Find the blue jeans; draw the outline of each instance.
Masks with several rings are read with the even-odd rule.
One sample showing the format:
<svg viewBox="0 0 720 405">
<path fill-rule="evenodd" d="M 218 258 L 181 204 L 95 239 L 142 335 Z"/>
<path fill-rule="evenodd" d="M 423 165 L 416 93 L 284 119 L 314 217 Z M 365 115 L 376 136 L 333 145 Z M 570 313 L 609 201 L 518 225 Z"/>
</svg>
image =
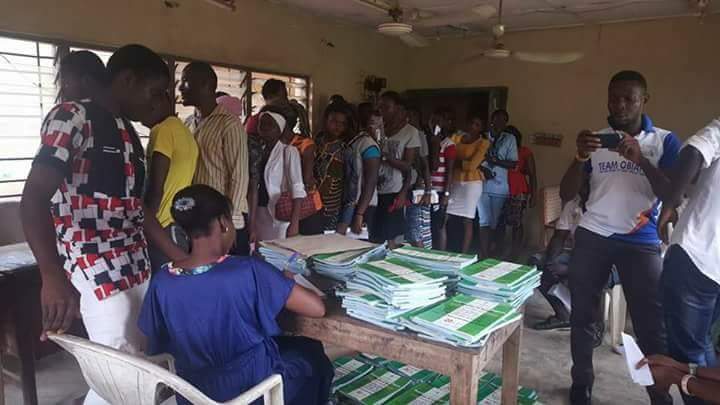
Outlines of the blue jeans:
<svg viewBox="0 0 720 405">
<path fill-rule="evenodd" d="M 692 362 L 704 367 L 717 367 L 717 362 L 714 346 L 711 337 L 711 328 L 720 313 L 720 285 L 708 278 L 697 268 L 684 250 L 678 245 L 672 245 L 668 251 L 665 260 L 661 284 L 669 353 L 675 360 L 685 363 Z M 685 404 L 701 404 L 706 403 L 695 398 L 684 397 Z"/>
<path fill-rule="evenodd" d="M 497 228 L 500 218 L 502 215 L 503 209 L 508 198 L 507 196 L 492 195 L 488 193 L 483 193 L 477 205 L 478 218 L 480 227 L 488 227 L 494 230 Z"/>
</svg>

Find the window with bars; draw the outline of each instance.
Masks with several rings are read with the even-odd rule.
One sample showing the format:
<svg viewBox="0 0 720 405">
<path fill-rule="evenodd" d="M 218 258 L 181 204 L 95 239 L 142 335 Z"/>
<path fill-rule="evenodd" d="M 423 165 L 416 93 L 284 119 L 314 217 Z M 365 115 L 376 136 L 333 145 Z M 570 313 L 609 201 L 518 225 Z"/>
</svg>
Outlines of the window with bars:
<svg viewBox="0 0 720 405">
<path fill-rule="evenodd" d="M 0 37 L 0 141 L 2 145 L 0 149 L 0 198 L 8 198 L 20 196 L 35 153 L 39 145 L 38 138 L 43 118 L 55 104 L 57 92 L 55 85 L 55 69 L 54 65 L 57 49 L 55 45 L 49 43 Z"/>
<path fill-rule="evenodd" d="M 0 143 L 0 201 L 16 198 L 20 196 L 33 159 L 39 145 L 39 136 L 42 120 L 57 101 L 56 77 L 57 73 L 57 60 L 71 51 L 88 50 L 96 53 L 105 64 L 112 54 L 112 50 L 73 46 L 60 42 L 19 39 L 0 36 Z M 265 104 L 260 91 L 266 80 L 273 78 L 284 81 L 288 86 L 289 97 L 307 108 L 310 104 L 309 79 L 304 77 L 270 74 L 227 66 L 213 65 L 218 77 L 218 90 L 239 98 L 244 108 L 241 119 L 258 112 Z M 183 68 L 189 63 L 167 55 L 166 59 L 176 79 L 174 90 L 177 114 L 182 120 L 194 113 L 193 107 L 182 106 L 177 89 Z M 139 123 L 133 124 L 146 147 L 150 130 Z"/>
<path fill-rule="evenodd" d="M 243 111 L 241 118 L 244 122 L 248 114 L 247 84 L 249 76 L 248 72 L 240 69 L 214 65 L 213 68 L 218 78 L 217 91 L 226 93 L 232 96 L 236 97 L 242 101 Z M 183 106 L 179 90 L 182 73 L 188 62 L 180 62 L 175 62 L 175 85 L 176 113 L 183 121 L 194 113 L 194 107 Z"/>
<path fill-rule="evenodd" d="M 77 47 L 70 47 L 69 50 L 71 52 L 75 51 L 84 50 L 90 51 L 96 54 L 102 61 L 106 66 L 113 52 L 102 50 L 89 48 Z M 134 122 L 132 123 L 144 147 L 147 147 L 149 140 L 150 129 L 138 122 Z"/>
</svg>

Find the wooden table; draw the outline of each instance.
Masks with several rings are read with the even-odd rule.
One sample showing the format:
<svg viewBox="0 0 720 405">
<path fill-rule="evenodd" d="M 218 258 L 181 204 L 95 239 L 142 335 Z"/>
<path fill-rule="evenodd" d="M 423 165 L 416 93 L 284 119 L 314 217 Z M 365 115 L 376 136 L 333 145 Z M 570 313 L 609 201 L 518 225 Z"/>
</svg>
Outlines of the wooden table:
<svg viewBox="0 0 720 405">
<path fill-rule="evenodd" d="M 0 339 L 7 339 L 11 344 L 10 350 L 16 354 L 20 361 L 20 375 L 9 374 L 21 382 L 23 394 L 23 401 L 25 405 L 33 405 L 38 404 L 35 375 L 35 351 L 40 331 L 37 324 L 40 316 L 40 295 L 41 281 L 39 271 L 33 259 L 26 262 L 22 260 L 17 261 L 19 256 L 29 255 L 29 247 L 25 243 L 0 247 Z M 0 341 L 0 351 L 5 351 L 4 346 Z M 5 373 L 0 363 L 0 374 Z"/>
<path fill-rule="evenodd" d="M 516 405 L 519 380 L 519 360 L 522 330 L 522 319 L 494 332 L 490 337 L 486 345 L 478 349 L 461 348 L 420 338 L 413 332 L 398 332 L 381 328 L 348 316 L 334 298 L 327 301 L 327 315 L 323 318 L 313 318 L 291 315 L 281 317 L 280 323 L 285 331 L 354 350 L 377 355 L 418 367 L 435 371 L 451 377 L 451 404 L 466 405 L 477 403 L 478 381 L 482 371 L 498 350 L 503 349 L 502 384 L 502 404 Z"/>
</svg>

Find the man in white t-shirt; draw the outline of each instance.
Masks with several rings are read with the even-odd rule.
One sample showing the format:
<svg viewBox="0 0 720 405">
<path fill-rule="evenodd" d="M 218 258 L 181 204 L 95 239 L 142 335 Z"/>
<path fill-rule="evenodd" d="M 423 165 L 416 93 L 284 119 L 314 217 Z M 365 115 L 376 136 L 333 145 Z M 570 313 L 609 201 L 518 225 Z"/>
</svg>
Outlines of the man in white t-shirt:
<svg viewBox="0 0 720 405">
<path fill-rule="evenodd" d="M 619 142 L 603 144 L 602 139 L 590 131 L 583 131 L 578 135 L 576 159 L 567 171 L 561 183 L 561 197 L 566 200 L 573 198 L 585 181 L 589 181 L 590 193 L 584 214 L 575 235 L 575 246 L 569 268 L 569 277 L 572 303 L 571 322 L 571 349 L 573 361 L 570 399 L 572 404 L 590 404 L 594 376 L 592 363 L 594 330 L 601 295 L 614 265 L 618 271 L 640 348 L 647 355 L 666 352 L 666 340 L 659 286 L 662 269 L 659 240 L 657 234 L 657 220 L 660 203 L 658 188 L 649 179 L 670 168 L 676 159 L 680 144 L 676 136 L 670 132 L 656 127 L 643 111 L 649 99 L 646 80 L 639 72 L 623 71 L 612 77 L 608 89 L 608 106 L 610 127 L 599 132 L 623 136 Z M 672 400 L 668 393 L 652 387 L 647 387 L 652 404 L 671 404 Z"/>
<path fill-rule="evenodd" d="M 405 101 L 397 92 L 387 91 L 380 98 L 379 107 L 384 123 L 385 137 L 379 140 L 382 156 L 382 160 L 378 175 L 378 203 L 374 220 L 369 230 L 371 240 L 378 243 L 387 242 L 390 247 L 395 247 L 395 239 L 405 233 L 405 220 L 404 215 L 408 200 L 408 195 L 411 185 L 411 176 L 412 166 L 420 147 L 420 136 L 418 130 L 406 122 Z"/>
<path fill-rule="evenodd" d="M 710 334 L 712 325 L 720 316 L 720 200 L 714 192 L 720 182 L 720 119 L 716 119 L 686 142 L 672 170 L 665 176 L 650 177 L 650 181 L 656 183 L 663 205 L 659 228 L 662 239 L 670 245 L 665 260 L 661 284 L 669 353 L 675 360 L 689 364 L 690 375 L 694 375 L 697 367 L 717 367 L 716 352 Z M 687 193 L 688 197 L 687 205 L 680 214 L 674 230 L 668 241 L 667 223 L 674 222 L 675 208 L 679 206 Z M 685 404 L 704 404 L 705 402 L 684 393 Z"/>
</svg>

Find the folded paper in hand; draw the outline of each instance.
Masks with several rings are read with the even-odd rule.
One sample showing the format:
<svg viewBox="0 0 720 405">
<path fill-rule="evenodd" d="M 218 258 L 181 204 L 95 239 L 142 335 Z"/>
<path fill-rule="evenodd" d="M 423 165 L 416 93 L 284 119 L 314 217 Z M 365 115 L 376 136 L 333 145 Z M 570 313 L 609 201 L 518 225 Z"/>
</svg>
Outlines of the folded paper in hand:
<svg viewBox="0 0 720 405">
<path fill-rule="evenodd" d="M 635 367 L 645 356 L 642 352 L 633 338 L 625 333 L 622 333 L 622 338 L 625 351 L 625 357 L 632 381 L 642 386 L 651 386 L 655 384 L 649 366 L 645 365 L 639 369 Z"/>
</svg>

